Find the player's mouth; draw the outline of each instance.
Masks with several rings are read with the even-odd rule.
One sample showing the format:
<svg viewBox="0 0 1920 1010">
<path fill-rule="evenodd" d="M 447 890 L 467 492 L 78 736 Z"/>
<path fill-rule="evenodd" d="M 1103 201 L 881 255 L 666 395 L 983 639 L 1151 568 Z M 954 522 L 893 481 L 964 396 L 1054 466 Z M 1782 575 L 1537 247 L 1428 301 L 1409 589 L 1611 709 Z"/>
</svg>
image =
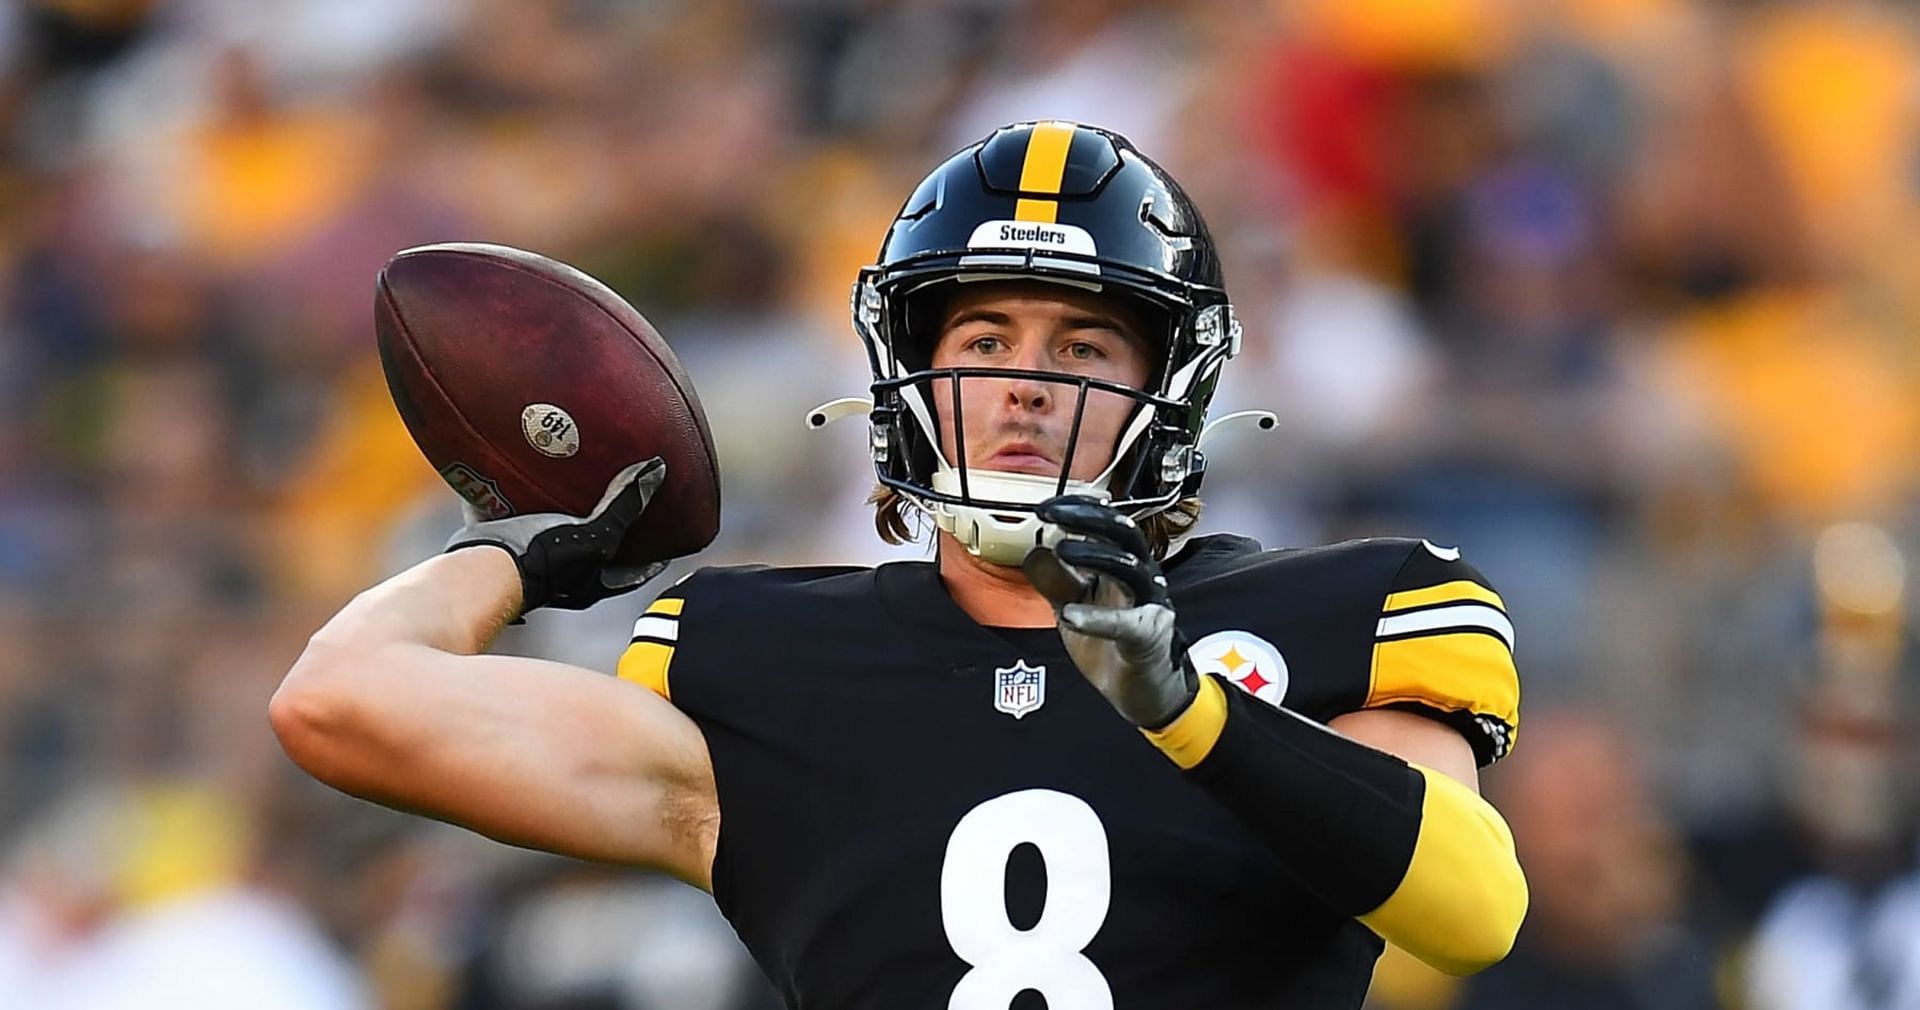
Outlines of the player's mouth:
<svg viewBox="0 0 1920 1010">
<path fill-rule="evenodd" d="M 1017 440 L 1003 446 L 981 465 L 983 469 L 1034 474 L 1045 476 L 1056 476 L 1059 472 L 1060 464 L 1035 443 Z"/>
</svg>

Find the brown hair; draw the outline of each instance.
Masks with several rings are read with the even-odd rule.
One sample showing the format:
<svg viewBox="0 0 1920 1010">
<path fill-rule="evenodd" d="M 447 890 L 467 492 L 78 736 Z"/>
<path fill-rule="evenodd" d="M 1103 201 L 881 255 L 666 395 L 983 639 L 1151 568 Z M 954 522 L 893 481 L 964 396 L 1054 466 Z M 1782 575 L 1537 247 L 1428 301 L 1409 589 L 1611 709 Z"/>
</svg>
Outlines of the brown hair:
<svg viewBox="0 0 1920 1010">
<path fill-rule="evenodd" d="M 889 544 L 898 545 L 917 541 L 930 529 L 926 514 L 895 489 L 884 485 L 876 485 L 866 501 L 876 507 L 875 526 L 880 538 Z M 1139 520 L 1141 528 L 1155 559 L 1165 558 L 1173 540 L 1189 532 L 1196 524 L 1203 510 L 1203 501 L 1195 495 L 1177 501 L 1167 509 Z"/>
</svg>

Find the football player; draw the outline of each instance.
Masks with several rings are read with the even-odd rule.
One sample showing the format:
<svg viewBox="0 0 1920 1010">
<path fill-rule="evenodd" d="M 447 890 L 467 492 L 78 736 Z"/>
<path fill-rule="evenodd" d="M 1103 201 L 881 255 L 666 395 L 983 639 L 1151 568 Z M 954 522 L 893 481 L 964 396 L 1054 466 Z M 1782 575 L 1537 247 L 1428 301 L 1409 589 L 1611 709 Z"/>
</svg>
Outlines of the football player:
<svg viewBox="0 0 1920 1010">
<path fill-rule="evenodd" d="M 1199 445 L 1211 392 L 1242 339 L 1206 226 L 1176 182 L 1119 135 L 1051 121 L 1006 127 L 940 165 L 908 199 L 853 294 L 854 322 L 874 369 L 873 400 L 825 407 L 813 417 L 868 410 L 882 534 L 902 537 L 920 515 L 937 528 L 937 559 L 864 568 L 704 568 L 661 594 L 639 619 L 616 679 L 544 661 L 478 654 L 513 616 L 543 605 L 581 607 L 638 585 L 650 572 L 608 570 L 607 558 L 664 477 L 658 459 L 635 463 L 588 516 L 533 515 L 467 524 L 446 552 L 360 595 L 316 634 L 275 697 L 270 717 L 289 755 L 313 775 L 354 794 L 555 853 L 663 869 L 709 891 L 791 1007 L 1101 1010 L 1128 1008 L 1359 1007 L 1384 937 L 1447 972 L 1475 972 L 1505 955 L 1525 910 L 1526 891 L 1504 820 L 1477 794 L 1477 768 L 1506 754 L 1518 722 L 1512 629 L 1499 594 L 1454 550 L 1396 538 L 1272 552 L 1233 534 L 1186 538 L 1206 462 Z"/>
</svg>

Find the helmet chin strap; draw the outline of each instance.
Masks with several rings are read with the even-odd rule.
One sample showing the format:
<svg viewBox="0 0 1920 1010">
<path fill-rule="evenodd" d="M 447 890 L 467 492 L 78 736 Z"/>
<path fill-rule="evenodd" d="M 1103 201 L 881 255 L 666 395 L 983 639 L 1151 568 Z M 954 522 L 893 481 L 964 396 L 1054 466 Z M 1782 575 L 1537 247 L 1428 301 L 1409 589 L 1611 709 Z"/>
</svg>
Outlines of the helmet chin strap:
<svg viewBox="0 0 1920 1010">
<path fill-rule="evenodd" d="M 927 501 L 921 504 L 933 517 L 937 528 L 952 535 L 970 554 L 996 565 L 1019 566 L 1030 551 L 1041 544 L 1046 527 L 1032 511 L 999 511 L 976 506 Z M 968 482 L 972 497 L 1036 505 L 1060 493 L 1089 496 L 1105 503 L 1112 495 L 1103 483 L 1068 480 L 1061 492 L 1059 477 L 969 468 Z M 944 494 L 961 495 L 958 470 L 942 465 L 932 477 L 932 489 Z"/>
</svg>

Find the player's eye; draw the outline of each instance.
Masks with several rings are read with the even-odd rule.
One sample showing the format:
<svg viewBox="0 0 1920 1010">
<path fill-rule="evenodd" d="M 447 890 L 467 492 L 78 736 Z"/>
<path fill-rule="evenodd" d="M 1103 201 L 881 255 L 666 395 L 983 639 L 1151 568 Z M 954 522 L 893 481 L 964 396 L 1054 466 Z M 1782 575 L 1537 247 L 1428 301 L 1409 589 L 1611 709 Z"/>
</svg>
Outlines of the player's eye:
<svg viewBox="0 0 1920 1010">
<path fill-rule="evenodd" d="M 1107 357 L 1106 351 L 1098 345 L 1090 342 L 1082 341 L 1077 341 L 1068 345 L 1065 349 L 1066 355 L 1074 360 L 1085 361 L 1099 360 Z"/>
<path fill-rule="evenodd" d="M 1004 340 L 998 336 L 988 334 L 977 337 L 966 344 L 967 350 L 980 354 L 989 355 L 995 354 L 1004 350 L 1005 344 Z"/>
</svg>

